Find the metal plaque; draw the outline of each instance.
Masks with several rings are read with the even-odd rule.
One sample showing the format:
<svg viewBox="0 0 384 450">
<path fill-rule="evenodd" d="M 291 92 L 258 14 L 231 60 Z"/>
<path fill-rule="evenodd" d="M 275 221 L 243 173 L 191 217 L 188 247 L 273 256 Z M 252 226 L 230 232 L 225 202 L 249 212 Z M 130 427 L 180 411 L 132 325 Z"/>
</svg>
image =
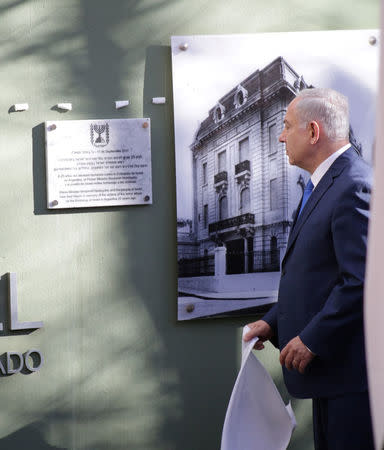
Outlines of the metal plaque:
<svg viewBox="0 0 384 450">
<path fill-rule="evenodd" d="M 150 141 L 150 119 L 144 119 L 108 119 L 86 120 L 50 121 L 45 123 L 46 143 L 47 200 L 47 209 L 74 208 L 144 204 L 152 204 L 151 148 Z"/>
</svg>

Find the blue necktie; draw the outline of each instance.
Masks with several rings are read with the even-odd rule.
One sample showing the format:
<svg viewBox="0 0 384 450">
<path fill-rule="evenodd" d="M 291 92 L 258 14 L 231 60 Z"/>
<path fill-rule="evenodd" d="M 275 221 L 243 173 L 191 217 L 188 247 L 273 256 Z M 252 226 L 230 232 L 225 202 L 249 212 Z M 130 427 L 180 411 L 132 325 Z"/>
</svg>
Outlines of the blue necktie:
<svg viewBox="0 0 384 450">
<path fill-rule="evenodd" d="M 311 194 L 313 190 L 314 186 L 310 178 L 306 186 L 305 187 L 302 200 L 301 207 L 298 216 L 299 217 L 303 209 Z"/>
</svg>

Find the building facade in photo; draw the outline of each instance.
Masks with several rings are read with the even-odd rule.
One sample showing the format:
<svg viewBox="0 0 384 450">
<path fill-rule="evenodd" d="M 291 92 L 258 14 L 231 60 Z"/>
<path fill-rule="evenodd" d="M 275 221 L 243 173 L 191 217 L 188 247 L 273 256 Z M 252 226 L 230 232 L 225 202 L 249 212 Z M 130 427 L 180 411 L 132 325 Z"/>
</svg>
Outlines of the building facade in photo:
<svg viewBox="0 0 384 450">
<path fill-rule="evenodd" d="M 285 153 L 285 145 L 277 140 L 283 128 L 283 122 L 288 105 L 300 90 L 309 87 L 304 80 L 282 57 L 278 57 L 261 70 L 257 70 L 221 98 L 211 110 L 198 129 L 191 147 L 193 164 L 193 213 L 192 228 L 189 233 L 178 233 L 179 249 L 179 276 L 212 274 L 212 264 L 215 246 L 226 246 L 226 274 L 272 271 L 279 271 L 281 258 L 287 243 L 289 231 L 295 210 L 309 176 L 307 172 L 290 165 Z"/>
</svg>

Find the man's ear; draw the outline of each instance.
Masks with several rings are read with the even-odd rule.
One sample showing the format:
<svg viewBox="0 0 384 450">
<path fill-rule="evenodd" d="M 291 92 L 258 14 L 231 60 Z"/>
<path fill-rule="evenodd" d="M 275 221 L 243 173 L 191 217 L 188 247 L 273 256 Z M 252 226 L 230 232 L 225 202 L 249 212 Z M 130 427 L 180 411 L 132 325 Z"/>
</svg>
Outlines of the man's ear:
<svg viewBox="0 0 384 450">
<path fill-rule="evenodd" d="M 319 139 L 320 135 L 320 129 L 319 124 L 315 121 L 311 121 L 309 124 L 310 138 L 310 142 L 312 145 L 317 143 Z"/>
</svg>

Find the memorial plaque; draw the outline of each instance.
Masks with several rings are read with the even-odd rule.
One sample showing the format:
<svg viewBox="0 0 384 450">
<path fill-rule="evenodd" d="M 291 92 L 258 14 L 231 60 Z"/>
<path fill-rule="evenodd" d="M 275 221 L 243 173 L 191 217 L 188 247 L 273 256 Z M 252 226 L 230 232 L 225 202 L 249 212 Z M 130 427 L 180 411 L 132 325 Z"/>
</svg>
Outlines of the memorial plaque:
<svg viewBox="0 0 384 450">
<path fill-rule="evenodd" d="M 93 120 L 48 121 L 45 125 L 46 141 L 47 202 L 48 209 L 95 207 L 143 204 L 152 204 L 151 150 L 150 143 L 150 119 L 101 119 Z"/>
</svg>

